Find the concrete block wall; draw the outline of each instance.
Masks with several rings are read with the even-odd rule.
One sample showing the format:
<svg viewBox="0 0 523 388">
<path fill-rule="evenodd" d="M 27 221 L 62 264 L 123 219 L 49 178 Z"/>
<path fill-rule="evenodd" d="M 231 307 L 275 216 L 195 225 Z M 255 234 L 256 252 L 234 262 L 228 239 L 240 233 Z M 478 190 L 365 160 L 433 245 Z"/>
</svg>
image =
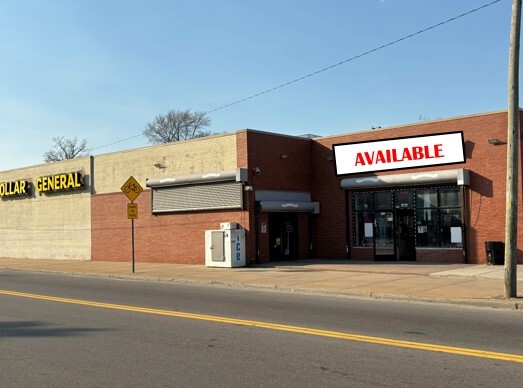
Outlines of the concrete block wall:
<svg viewBox="0 0 523 388">
<path fill-rule="evenodd" d="M 24 168 L 0 172 L 0 183 L 21 180 L 26 180 L 32 183 L 32 188 L 28 197 L 3 197 L 0 203 L 0 257 L 9 258 L 50 259 L 89 260 L 91 256 L 91 224 L 90 181 L 91 177 L 90 166 L 90 158 L 87 157 Z M 85 187 L 80 189 L 63 191 L 51 193 L 37 193 L 34 188 L 37 179 L 41 177 L 81 171 L 84 178 Z"/>
<path fill-rule="evenodd" d="M 236 134 L 226 134 L 148 147 L 141 148 L 96 156 L 94 160 L 94 172 L 95 176 L 94 187 L 94 194 L 121 193 L 121 187 L 131 175 L 145 188 L 147 179 L 159 178 L 224 170 L 236 168 Z"/>
</svg>

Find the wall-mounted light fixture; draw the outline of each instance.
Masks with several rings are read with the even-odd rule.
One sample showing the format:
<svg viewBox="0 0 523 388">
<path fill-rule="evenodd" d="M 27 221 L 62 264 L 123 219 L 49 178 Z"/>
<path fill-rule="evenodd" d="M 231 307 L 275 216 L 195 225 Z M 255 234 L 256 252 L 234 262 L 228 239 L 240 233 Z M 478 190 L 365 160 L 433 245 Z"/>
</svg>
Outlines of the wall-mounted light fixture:
<svg viewBox="0 0 523 388">
<path fill-rule="evenodd" d="M 286 153 L 280 153 L 280 158 L 282 159 L 286 159 L 288 158 L 288 154 Z"/>
<path fill-rule="evenodd" d="M 489 138 L 488 141 L 489 144 L 494 145 L 500 145 L 505 144 L 504 142 L 496 138 Z"/>
<path fill-rule="evenodd" d="M 155 163 L 154 166 L 155 167 L 159 169 L 165 169 L 166 167 L 167 166 L 161 163 Z"/>
</svg>

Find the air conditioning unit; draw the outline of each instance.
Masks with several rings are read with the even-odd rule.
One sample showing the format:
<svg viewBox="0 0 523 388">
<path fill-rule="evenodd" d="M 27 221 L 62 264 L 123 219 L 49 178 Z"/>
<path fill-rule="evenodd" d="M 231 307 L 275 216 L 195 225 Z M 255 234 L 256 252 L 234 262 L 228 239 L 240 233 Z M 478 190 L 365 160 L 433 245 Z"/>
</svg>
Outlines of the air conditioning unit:
<svg viewBox="0 0 523 388">
<path fill-rule="evenodd" d="M 245 229 L 222 229 L 220 230 L 209 230 L 205 231 L 205 262 L 207 267 L 225 267 L 229 268 L 236 267 L 241 267 L 246 265 L 245 250 Z"/>
<path fill-rule="evenodd" d="M 224 223 L 220 223 L 220 230 L 226 230 L 237 229 L 238 225 L 236 222 L 222 222 Z"/>
</svg>

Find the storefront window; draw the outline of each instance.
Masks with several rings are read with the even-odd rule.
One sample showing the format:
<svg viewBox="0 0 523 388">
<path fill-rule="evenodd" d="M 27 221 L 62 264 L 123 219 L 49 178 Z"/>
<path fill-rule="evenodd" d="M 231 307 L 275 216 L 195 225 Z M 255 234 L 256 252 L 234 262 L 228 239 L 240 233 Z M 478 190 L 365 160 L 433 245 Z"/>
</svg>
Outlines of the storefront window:
<svg viewBox="0 0 523 388">
<path fill-rule="evenodd" d="M 423 208 L 434 208 L 438 206 L 437 189 L 418 189 L 416 192 L 416 206 L 418 209 Z"/>
<path fill-rule="evenodd" d="M 354 203 L 355 209 L 356 211 L 363 210 L 372 210 L 373 208 L 373 197 L 371 192 L 363 192 L 361 193 L 355 193 L 354 196 Z"/>
<path fill-rule="evenodd" d="M 414 207 L 414 190 L 399 190 L 394 192 L 395 202 L 394 200 L 394 205 L 396 209 L 413 209 Z"/>
<path fill-rule="evenodd" d="M 441 246 L 444 247 L 448 247 L 461 248 L 462 246 L 461 213 L 460 209 L 440 209 L 440 224 Z"/>
<path fill-rule="evenodd" d="M 449 188 L 442 188 L 439 190 L 440 196 L 440 207 L 444 208 L 451 207 L 460 207 L 459 191 L 457 187 L 451 187 Z"/>
<path fill-rule="evenodd" d="M 392 209 L 392 192 L 390 191 L 381 191 L 379 192 L 375 192 L 374 195 L 374 206 L 375 210 L 390 209 Z"/>
<path fill-rule="evenodd" d="M 416 246 L 426 248 L 436 247 L 455 248 L 462 248 L 461 196 L 459 187 L 443 187 L 439 188 L 396 189 L 396 190 L 353 193 L 354 213 L 354 246 L 363 247 L 373 247 L 376 240 L 376 247 L 379 241 L 384 240 L 380 236 L 384 235 L 382 215 L 390 214 L 386 219 L 396 217 L 400 209 L 414 209 L 415 220 Z"/>
<path fill-rule="evenodd" d="M 419 209 L 416 213 L 416 218 L 417 222 L 416 231 L 417 235 L 416 237 L 417 247 L 437 247 L 439 243 L 438 235 L 439 230 L 438 225 L 438 213 L 437 209 Z"/>
<path fill-rule="evenodd" d="M 373 238 L 374 233 L 373 229 L 374 223 L 374 216 L 373 212 L 366 212 L 356 212 L 355 236 L 354 246 L 365 247 L 373 247 Z"/>
</svg>

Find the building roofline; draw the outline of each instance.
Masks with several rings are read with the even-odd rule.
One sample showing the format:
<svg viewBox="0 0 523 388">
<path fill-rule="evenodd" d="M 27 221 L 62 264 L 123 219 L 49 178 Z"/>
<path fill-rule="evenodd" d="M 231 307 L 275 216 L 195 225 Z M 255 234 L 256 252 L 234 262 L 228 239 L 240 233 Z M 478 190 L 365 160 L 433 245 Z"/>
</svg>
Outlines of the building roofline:
<svg viewBox="0 0 523 388">
<path fill-rule="evenodd" d="M 393 129 L 411 127 L 433 123 L 448 121 L 452 121 L 471 118 L 499 114 L 508 112 L 507 109 L 502 110 L 480 113 L 472 114 L 453 117 L 431 120 L 417 122 L 380 128 L 360 130 L 357 130 L 353 132 L 349 132 L 331 135 L 321 137 L 312 139 L 313 141 L 326 139 L 339 137 L 343 136 L 360 134 L 372 132 L 385 131 Z M 520 107 L 519 111 L 522 112 L 523 111 Z"/>
<path fill-rule="evenodd" d="M 254 133 L 282 137 L 309 141 L 310 139 L 311 138 L 301 136 L 299 135 L 291 135 L 278 133 L 274 132 L 258 130 L 246 128 L 238 130 L 235 133 L 249 132 Z"/>
<path fill-rule="evenodd" d="M 125 149 L 121 150 L 104 153 L 90 154 L 86 156 L 52 162 L 48 163 L 44 162 L 37 164 L 26 166 L 5 170 L 0 170 L 0 173 L 7 173 L 19 170 L 26 170 L 32 168 L 36 168 L 41 167 L 47 165 L 54 165 L 58 163 L 70 163 L 75 160 L 80 160 L 86 158 L 95 157 L 103 157 L 121 153 L 125 153 L 134 152 L 140 150 L 165 147 L 172 146 L 176 144 L 185 144 L 188 142 L 193 142 L 206 140 L 212 138 L 216 138 L 228 136 L 234 136 L 235 134 L 233 131 L 228 133 L 222 133 L 203 137 L 184 140 L 183 141 L 173 142 L 155 145 L 149 145 L 141 147 Z"/>
</svg>

